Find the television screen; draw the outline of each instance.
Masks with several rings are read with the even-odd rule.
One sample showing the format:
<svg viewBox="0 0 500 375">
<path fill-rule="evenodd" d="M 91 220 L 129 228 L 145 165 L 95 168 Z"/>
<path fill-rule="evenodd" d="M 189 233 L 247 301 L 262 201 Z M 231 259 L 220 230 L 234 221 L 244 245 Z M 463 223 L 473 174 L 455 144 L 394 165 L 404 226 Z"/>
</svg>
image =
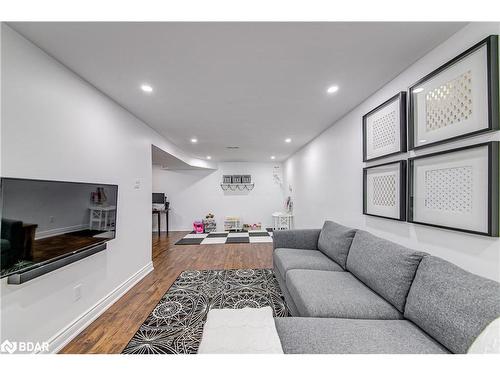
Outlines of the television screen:
<svg viewBox="0 0 500 375">
<path fill-rule="evenodd" d="M 0 244 L 0 277 L 6 276 L 35 268 L 79 251 L 98 245 L 115 237 L 118 186 L 114 185 L 7 178 L 2 178 L 0 184 L 1 235 Z"/>
<path fill-rule="evenodd" d="M 165 194 L 163 193 L 152 193 L 152 203 L 155 204 L 165 204 Z"/>
</svg>

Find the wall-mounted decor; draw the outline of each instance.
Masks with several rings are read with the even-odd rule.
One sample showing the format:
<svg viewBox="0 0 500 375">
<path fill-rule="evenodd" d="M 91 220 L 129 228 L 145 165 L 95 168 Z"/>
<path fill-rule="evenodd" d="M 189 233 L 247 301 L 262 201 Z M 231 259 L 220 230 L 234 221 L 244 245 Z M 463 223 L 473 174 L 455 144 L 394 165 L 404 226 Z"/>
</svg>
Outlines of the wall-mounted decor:
<svg viewBox="0 0 500 375">
<path fill-rule="evenodd" d="M 387 156 L 392 155 L 406 151 L 406 92 L 400 92 L 368 113 L 363 116 L 363 161 L 372 161 Z"/>
<path fill-rule="evenodd" d="M 251 182 L 252 180 L 251 175 L 223 175 L 223 180 L 221 184 L 222 191 L 241 191 L 248 190 L 248 191 L 253 190 L 255 185 Z"/>
<path fill-rule="evenodd" d="M 406 220 L 406 160 L 393 162 L 365 168 L 363 170 L 363 214 L 368 215 L 393 219 L 402 221 Z"/>
<path fill-rule="evenodd" d="M 497 237 L 499 232 L 499 142 L 489 142 L 476 145 L 430 154 L 409 159 L 408 210 L 408 221 L 416 223 Z"/>
<path fill-rule="evenodd" d="M 273 168 L 273 178 L 275 183 L 281 185 L 283 181 L 283 173 L 282 169 L 280 165 L 274 165 Z"/>
<path fill-rule="evenodd" d="M 494 35 L 485 39 L 437 69 L 410 87 L 409 92 L 409 148 L 414 149 L 437 144 L 469 136 L 488 131 L 499 129 L 499 91 L 498 36 Z"/>
</svg>

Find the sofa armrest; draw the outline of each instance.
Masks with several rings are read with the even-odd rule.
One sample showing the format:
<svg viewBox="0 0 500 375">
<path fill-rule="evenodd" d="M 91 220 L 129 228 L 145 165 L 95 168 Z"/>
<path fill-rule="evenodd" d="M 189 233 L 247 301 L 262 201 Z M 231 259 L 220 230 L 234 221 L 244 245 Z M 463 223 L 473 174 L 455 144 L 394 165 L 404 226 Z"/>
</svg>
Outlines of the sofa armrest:
<svg viewBox="0 0 500 375">
<path fill-rule="evenodd" d="M 293 230 L 282 230 L 273 232 L 273 249 L 280 248 L 285 248 L 306 249 L 317 250 L 318 241 L 321 229 L 297 229 Z"/>
<path fill-rule="evenodd" d="M 18 220 L 1 219 L 0 226 L 1 238 L 5 240 L 9 241 L 11 251 L 22 251 L 24 246 L 24 237 L 23 222 Z"/>
</svg>

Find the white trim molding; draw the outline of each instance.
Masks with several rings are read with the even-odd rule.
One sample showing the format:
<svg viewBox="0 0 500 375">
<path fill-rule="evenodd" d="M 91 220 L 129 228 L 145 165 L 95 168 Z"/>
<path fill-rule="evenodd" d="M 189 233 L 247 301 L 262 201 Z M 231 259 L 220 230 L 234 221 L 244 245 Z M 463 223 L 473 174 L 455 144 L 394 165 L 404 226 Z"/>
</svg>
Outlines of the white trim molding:
<svg viewBox="0 0 500 375">
<path fill-rule="evenodd" d="M 106 296 L 64 328 L 58 333 L 49 339 L 49 353 L 57 353 L 61 350 L 82 331 L 86 328 L 135 285 L 152 271 L 153 271 L 153 263 L 150 262 L 126 280 Z"/>
<path fill-rule="evenodd" d="M 37 232 L 36 236 L 35 237 L 36 240 L 54 236 L 73 232 L 77 231 L 90 229 L 88 222 L 87 224 L 75 225 L 73 226 L 60 228 L 52 229 L 44 231 Z"/>
</svg>

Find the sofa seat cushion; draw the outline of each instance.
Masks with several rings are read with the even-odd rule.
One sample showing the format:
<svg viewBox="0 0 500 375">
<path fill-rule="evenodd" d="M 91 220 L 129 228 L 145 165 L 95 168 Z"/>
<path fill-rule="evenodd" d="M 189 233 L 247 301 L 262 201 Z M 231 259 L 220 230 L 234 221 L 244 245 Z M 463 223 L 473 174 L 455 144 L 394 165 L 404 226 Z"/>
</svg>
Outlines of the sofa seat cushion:
<svg viewBox="0 0 500 375">
<path fill-rule="evenodd" d="M 472 274 L 445 260 L 432 256 L 425 256 L 421 262 L 408 295 L 404 316 L 413 322 L 451 351 L 455 353 L 466 353 L 473 342 L 490 323 L 500 316 L 500 283 Z"/>
<path fill-rule="evenodd" d="M 365 231 L 357 231 L 349 251 L 347 262 L 347 270 L 382 297 L 389 302 L 401 312 L 404 312 L 404 308 L 409 290 L 419 264 L 425 253 L 412 250 L 387 240 L 375 236 Z"/>
<path fill-rule="evenodd" d="M 388 302 L 367 287 L 348 272 L 339 272 L 295 269 L 287 271 L 286 278 L 286 285 L 300 315 L 306 317 L 361 319 L 402 319 L 402 314 Z"/>
<path fill-rule="evenodd" d="M 371 320 L 349 319 L 330 319 L 289 317 L 287 318 L 275 318 L 275 323 L 284 353 L 291 354 L 371 354 L 375 353 L 386 354 L 440 354 L 449 353 L 447 350 L 408 320 Z"/>
<path fill-rule="evenodd" d="M 345 270 L 348 253 L 356 231 L 355 229 L 349 228 L 336 223 L 332 221 L 325 221 L 325 222 L 319 236 L 318 243 L 318 249 L 337 263 Z"/>
<path fill-rule="evenodd" d="M 318 250 L 310 250 L 298 249 L 283 248 L 277 249 L 273 252 L 273 259 L 274 263 L 285 280 L 286 278 L 286 271 L 293 269 L 309 269 L 316 270 L 339 271 L 344 271 L 341 267 Z"/>
<path fill-rule="evenodd" d="M 276 265 L 274 265 L 273 270 L 273 272 L 281 290 L 283 296 L 287 305 L 289 313 L 292 316 L 299 316 L 298 310 L 297 309 L 292 298 L 289 293 L 288 289 L 287 289 L 285 281 L 279 270 L 277 269 Z"/>
</svg>

